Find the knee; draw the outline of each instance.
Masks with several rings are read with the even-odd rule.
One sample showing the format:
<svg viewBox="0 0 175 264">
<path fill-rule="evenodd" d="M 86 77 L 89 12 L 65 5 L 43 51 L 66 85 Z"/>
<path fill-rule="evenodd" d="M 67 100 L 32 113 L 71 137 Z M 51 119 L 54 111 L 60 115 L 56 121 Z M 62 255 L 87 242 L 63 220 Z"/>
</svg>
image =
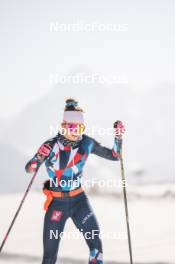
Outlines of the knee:
<svg viewBox="0 0 175 264">
<path fill-rule="evenodd" d="M 57 259 L 57 254 L 58 250 L 56 246 L 50 243 L 51 244 L 47 244 L 47 247 L 44 247 L 43 259 L 42 264 L 55 264 Z"/>
<path fill-rule="evenodd" d="M 42 264 L 55 264 L 57 259 L 57 258 L 56 254 L 51 254 L 51 252 L 47 253 L 48 252 L 44 253 L 43 260 L 42 259 Z"/>
<path fill-rule="evenodd" d="M 95 248 L 91 250 L 90 251 L 89 264 L 93 264 L 94 263 L 99 264 L 103 264 L 103 255 L 102 251 L 96 248 Z"/>
<path fill-rule="evenodd" d="M 91 233 L 91 239 L 89 239 L 88 243 L 90 250 L 96 249 L 100 252 L 102 252 L 102 242 L 100 236 L 100 231 L 98 230 L 93 230 Z"/>
</svg>

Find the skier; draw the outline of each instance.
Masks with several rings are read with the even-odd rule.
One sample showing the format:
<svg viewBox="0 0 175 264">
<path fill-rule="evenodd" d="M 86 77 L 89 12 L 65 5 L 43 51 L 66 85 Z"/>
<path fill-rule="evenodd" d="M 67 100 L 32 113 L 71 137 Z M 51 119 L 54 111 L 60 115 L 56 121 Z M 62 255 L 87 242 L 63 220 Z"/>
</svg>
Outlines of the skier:
<svg viewBox="0 0 175 264">
<path fill-rule="evenodd" d="M 44 207 L 46 211 L 44 222 L 43 238 L 44 250 L 42 264 L 52 264 L 56 263 L 61 236 L 61 235 L 54 239 L 51 239 L 50 231 L 57 233 L 62 234 L 67 219 L 71 217 L 75 225 L 82 233 L 89 248 L 90 254 L 88 264 L 103 264 L 103 256 L 102 243 L 100 237 L 100 231 L 98 223 L 87 197 L 81 185 L 81 179 L 85 163 L 90 153 L 92 153 L 104 158 L 115 161 L 119 160 L 119 154 L 122 143 L 122 135 L 125 131 L 124 126 L 121 121 L 115 122 L 115 136 L 114 145 L 112 149 L 103 146 L 94 139 L 84 134 L 85 128 L 83 110 L 78 106 L 78 102 L 70 97 L 66 102 L 61 129 L 56 136 L 48 140 L 42 144 L 37 152 L 31 160 L 27 163 L 25 168 L 27 172 L 31 173 L 36 171 L 44 161 L 50 179 L 44 183 L 43 191 L 47 198 Z M 92 235 L 94 229 L 95 231 L 94 236 Z"/>
</svg>

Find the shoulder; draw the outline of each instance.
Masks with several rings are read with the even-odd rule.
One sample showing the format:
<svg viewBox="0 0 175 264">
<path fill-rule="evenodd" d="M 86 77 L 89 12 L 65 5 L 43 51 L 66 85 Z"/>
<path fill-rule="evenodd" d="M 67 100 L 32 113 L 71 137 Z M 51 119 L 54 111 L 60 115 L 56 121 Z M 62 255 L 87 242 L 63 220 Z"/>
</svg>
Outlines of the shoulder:
<svg viewBox="0 0 175 264">
<path fill-rule="evenodd" d="M 83 136 L 84 140 L 89 142 L 90 143 L 95 145 L 96 144 L 100 144 L 97 140 L 85 134 Z"/>
<path fill-rule="evenodd" d="M 99 144 L 95 139 L 85 134 L 83 134 L 82 138 L 83 146 L 84 144 L 87 148 L 88 146 L 89 152 L 93 152 L 94 147 L 95 149 L 96 144 Z"/>
<path fill-rule="evenodd" d="M 52 148 L 57 141 L 58 140 L 57 136 L 53 136 L 55 137 L 50 138 L 43 143 L 43 144 L 47 144 L 51 146 Z"/>
<path fill-rule="evenodd" d="M 95 140 L 91 137 L 85 134 L 83 134 L 82 137 L 82 141 L 84 142 L 93 143 L 94 141 Z"/>
</svg>

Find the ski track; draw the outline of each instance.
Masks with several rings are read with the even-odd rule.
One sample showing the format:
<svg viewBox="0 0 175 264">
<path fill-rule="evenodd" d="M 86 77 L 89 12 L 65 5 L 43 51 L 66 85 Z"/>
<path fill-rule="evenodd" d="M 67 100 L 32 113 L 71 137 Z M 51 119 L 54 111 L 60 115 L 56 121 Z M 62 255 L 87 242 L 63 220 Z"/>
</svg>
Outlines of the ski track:
<svg viewBox="0 0 175 264">
<path fill-rule="evenodd" d="M 175 207 L 174 198 L 169 198 L 164 198 L 145 199 L 147 198 L 128 199 L 130 222 L 134 264 L 175 264 L 175 253 L 174 249 L 175 241 L 174 237 L 175 229 Z M 41 193 L 31 192 L 27 198 L 23 207 L 12 230 L 0 256 L 0 264 L 23 263 L 41 263 L 42 251 L 42 231 L 44 212 L 42 208 L 45 198 Z M 104 256 L 105 264 L 128 264 L 129 262 L 127 238 L 123 237 L 123 234 L 126 234 L 126 226 L 123 199 L 118 199 L 113 197 L 89 195 L 90 203 L 94 209 L 103 233 L 111 232 L 121 236 L 114 240 L 105 238 L 103 240 Z M 82 237 L 78 239 L 70 237 L 70 239 L 64 237 L 61 243 L 59 255 L 61 260 L 60 264 L 83 264 L 87 263 L 88 255 L 88 249 Z M 0 240 L 1 242 L 12 218 L 21 199 L 22 194 L 14 195 L 0 195 L 0 206 L 1 216 L 0 231 Z M 67 232 L 77 231 L 71 220 L 68 220 L 65 230 Z"/>
<path fill-rule="evenodd" d="M 4 253 L 3 252 L 0 259 L 1 263 L 0 261 L 1 264 L 14 263 L 15 260 L 15 263 L 39 263 L 37 264 L 41 263 L 41 258 L 34 256 L 22 254 Z M 86 260 L 82 260 L 66 258 L 61 258 L 59 262 L 57 260 L 57 263 L 62 264 L 87 264 L 87 262 Z M 172 264 L 174 263 L 166 262 L 134 262 L 134 264 Z M 126 262 L 106 261 L 105 264 L 129 264 L 129 262 Z"/>
</svg>

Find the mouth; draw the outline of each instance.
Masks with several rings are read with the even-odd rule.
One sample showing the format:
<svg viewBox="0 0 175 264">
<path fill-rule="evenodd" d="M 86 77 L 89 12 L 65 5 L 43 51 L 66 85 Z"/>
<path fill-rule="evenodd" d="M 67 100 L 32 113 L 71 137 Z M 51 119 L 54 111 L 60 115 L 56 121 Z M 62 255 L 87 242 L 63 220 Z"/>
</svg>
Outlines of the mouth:
<svg viewBox="0 0 175 264">
<path fill-rule="evenodd" d="M 72 135 L 72 138 L 76 139 L 80 136 L 77 135 Z"/>
</svg>

